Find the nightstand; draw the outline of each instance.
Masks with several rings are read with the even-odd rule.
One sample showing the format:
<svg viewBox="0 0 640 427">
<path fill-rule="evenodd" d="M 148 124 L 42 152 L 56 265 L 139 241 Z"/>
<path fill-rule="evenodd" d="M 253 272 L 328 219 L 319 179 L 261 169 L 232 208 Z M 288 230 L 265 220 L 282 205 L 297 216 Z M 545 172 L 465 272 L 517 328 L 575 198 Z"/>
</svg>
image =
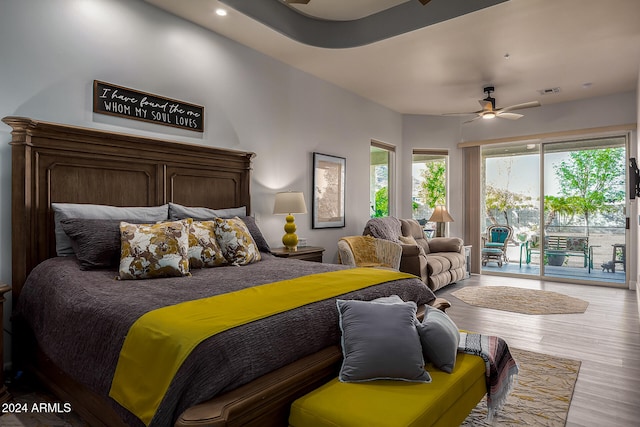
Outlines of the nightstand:
<svg viewBox="0 0 640 427">
<path fill-rule="evenodd" d="M 324 253 L 325 249 L 321 247 L 306 246 L 308 247 L 298 247 L 296 251 L 290 251 L 283 247 L 272 249 L 271 252 L 275 256 L 283 258 L 289 258 L 322 263 L 323 251 Z"/>
<path fill-rule="evenodd" d="M 4 294 L 11 290 L 11 286 L 4 284 L 0 284 L 0 365 L 0 404 L 4 403 L 10 400 L 11 396 L 8 391 L 4 383 L 4 352 L 3 354 L 4 345 L 3 341 L 4 327 L 3 322 L 4 318 L 3 313 L 3 304 L 5 300 Z"/>
</svg>

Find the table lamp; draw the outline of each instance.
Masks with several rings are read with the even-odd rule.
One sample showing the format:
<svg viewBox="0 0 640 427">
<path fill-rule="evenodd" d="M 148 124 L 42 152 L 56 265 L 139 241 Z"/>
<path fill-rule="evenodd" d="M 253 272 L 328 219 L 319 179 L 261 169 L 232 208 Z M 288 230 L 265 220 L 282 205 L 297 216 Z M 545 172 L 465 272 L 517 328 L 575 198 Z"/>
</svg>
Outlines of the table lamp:
<svg viewBox="0 0 640 427">
<path fill-rule="evenodd" d="M 436 222 L 436 237 L 445 237 L 445 222 L 454 222 L 453 218 L 450 215 L 444 205 L 436 205 L 436 206 L 428 222 Z"/>
<path fill-rule="evenodd" d="M 276 194 L 273 214 L 286 214 L 286 223 L 284 227 L 285 233 L 282 239 L 282 241 L 286 249 L 290 251 L 297 251 L 298 238 L 296 234 L 295 235 L 296 228 L 293 214 L 306 214 L 307 212 L 304 197 L 302 192 L 280 192 Z"/>
</svg>

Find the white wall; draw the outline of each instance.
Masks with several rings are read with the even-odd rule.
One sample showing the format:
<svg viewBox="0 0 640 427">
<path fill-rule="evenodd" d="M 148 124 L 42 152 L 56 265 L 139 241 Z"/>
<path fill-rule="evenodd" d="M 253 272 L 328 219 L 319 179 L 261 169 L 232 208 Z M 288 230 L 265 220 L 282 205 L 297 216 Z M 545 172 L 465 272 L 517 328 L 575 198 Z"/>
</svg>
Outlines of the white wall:
<svg viewBox="0 0 640 427">
<path fill-rule="evenodd" d="M 403 137 L 402 154 L 405 167 L 400 168 L 401 198 L 401 203 L 399 207 L 399 216 L 403 218 L 412 218 L 412 172 L 411 165 L 413 149 L 423 148 L 436 149 L 446 149 L 449 153 L 448 176 L 449 191 L 448 196 L 448 210 L 455 222 L 448 224 L 448 235 L 461 237 L 464 233 L 464 211 L 463 190 L 464 186 L 463 159 L 462 150 L 458 149 L 457 145 L 460 141 L 460 120 L 456 117 L 405 115 L 403 119 Z"/>
<path fill-rule="evenodd" d="M 295 69 L 140 1 L 119 0 L 1 0 L 0 9 L 0 117 L 16 115 L 43 120 L 256 152 L 252 181 L 252 208 L 269 243 L 280 247 L 285 217 L 272 215 L 274 196 L 277 191 L 290 189 L 304 192 L 308 210 L 311 211 L 311 164 L 313 151 L 347 158 L 346 189 L 346 228 L 311 230 L 311 214 L 295 216 L 299 236 L 306 237 L 309 244 L 327 247 L 324 262 L 336 262 L 336 240 L 346 234 L 361 234 L 369 213 L 369 149 L 371 138 L 399 146 L 401 142 L 401 115 Z M 205 106 L 205 133 L 199 133 L 92 113 L 92 83 L 94 79 Z M 10 128 L 0 122 L 0 281 L 11 284 Z"/>
</svg>

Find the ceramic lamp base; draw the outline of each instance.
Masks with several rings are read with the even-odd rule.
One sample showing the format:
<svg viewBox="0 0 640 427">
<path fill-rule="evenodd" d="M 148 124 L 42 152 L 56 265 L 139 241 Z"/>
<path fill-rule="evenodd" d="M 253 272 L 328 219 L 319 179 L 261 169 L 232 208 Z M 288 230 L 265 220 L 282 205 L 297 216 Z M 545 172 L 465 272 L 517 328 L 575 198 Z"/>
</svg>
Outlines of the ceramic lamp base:
<svg viewBox="0 0 640 427">
<path fill-rule="evenodd" d="M 297 235 L 295 234 L 296 228 L 294 221 L 294 215 L 286 215 L 286 223 L 284 229 L 286 233 L 282 239 L 283 245 L 290 251 L 297 251 L 298 239 Z"/>
</svg>

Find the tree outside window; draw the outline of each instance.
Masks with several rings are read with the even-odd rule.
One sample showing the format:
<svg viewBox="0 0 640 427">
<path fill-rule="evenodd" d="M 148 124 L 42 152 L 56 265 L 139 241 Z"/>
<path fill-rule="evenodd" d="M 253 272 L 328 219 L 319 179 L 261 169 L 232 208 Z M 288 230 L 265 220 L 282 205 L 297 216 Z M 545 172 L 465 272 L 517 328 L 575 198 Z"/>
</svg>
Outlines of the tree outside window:
<svg viewBox="0 0 640 427">
<path fill-rule="evenodd" d="M 545 210 L 548 216 L 570 212 L 574 215 L 583 218 L 587 236 L 589 236 L 590 227 L 593 217 L 598 214 L 602 215 L 616 211 L 619 204 L 624 202 L 625 196 L 624 184 L 625 170 L 624 147 L 619 147 L 574 151 L 569 153 L 569 159 L 565 160 L 554 166 L 555 174 L 559 182 L 561 190 L 561 195 L 554 198 L 545 198 Z"/>
<path fill-rule="evenodd" d="M 372 141 L 370 149 L 370 217 L 385 217 L 391 215 L 392 206 L 390 204 L 390 188 L 392 188 L 392 173 L 394 153 L 394 147 L 384 144 Z"/>
<path fill-rule="evenodd" d="M 424 224 L 431 215 L 436 205 L 446 205 L 447 191 L 447 153 L 430 152 L 426 150 L 414 150 L 413 155 L 413 169 L 412 173 L 413 183 L 412 217 L 420 222 Z"/>
</svg>

